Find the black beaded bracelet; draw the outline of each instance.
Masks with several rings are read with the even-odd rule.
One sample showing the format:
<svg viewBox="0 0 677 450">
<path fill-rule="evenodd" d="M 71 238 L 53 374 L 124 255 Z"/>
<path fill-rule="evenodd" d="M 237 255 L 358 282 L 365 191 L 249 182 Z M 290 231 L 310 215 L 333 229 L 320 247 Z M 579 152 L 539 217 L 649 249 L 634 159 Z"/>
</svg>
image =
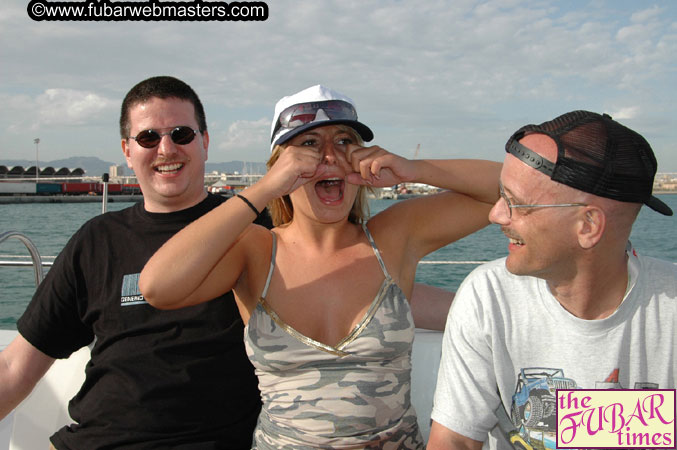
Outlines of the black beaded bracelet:
<svg viewBox="0 0 677 450">
<path fill-rule="evenodd" d="M 235 195 L 248 205 L 256 215 L 258 217 L 260 214 L 256 208 L 247 198 L 240 194 L 235 194 Z"/>
</svg>

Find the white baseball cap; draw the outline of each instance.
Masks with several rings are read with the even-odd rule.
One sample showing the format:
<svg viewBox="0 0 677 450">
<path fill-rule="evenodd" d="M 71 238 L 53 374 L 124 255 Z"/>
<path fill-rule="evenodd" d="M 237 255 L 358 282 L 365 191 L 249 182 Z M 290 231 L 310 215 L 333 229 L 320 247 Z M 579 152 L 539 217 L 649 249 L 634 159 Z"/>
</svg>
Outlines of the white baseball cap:
<svg viewBox="0 0 677 450">
<path fill-rule="evenodd" d="M 357 120 L 357 113 L 353 100 L 343 94 L 321 85 L 315 85 L 289 96 L 284 97 L 278 101 L 275 107 L 274 119 L 271 126 L 271 151 L 277 145 L 282 144 L 309 129 L 330 124 L 346 124 L 355 130 L 365 142 L 371 141 L 374 133 L 365 125 Z"/>
</svg>

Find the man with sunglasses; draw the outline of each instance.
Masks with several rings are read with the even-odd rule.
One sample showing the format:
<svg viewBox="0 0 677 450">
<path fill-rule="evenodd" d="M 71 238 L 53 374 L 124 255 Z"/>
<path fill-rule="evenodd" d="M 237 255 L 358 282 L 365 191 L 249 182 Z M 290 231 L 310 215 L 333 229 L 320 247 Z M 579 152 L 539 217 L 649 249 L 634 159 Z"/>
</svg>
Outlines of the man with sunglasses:
<svg viewBox="0 0 677 450">
<path fill-rule="evenodd" d="M 433 421 L 428 450 L 488 447 L 492 449 L 554 448 L 556 441 L 556 389 L 674 389 L 677 385 L 677 265 L 638 254 L 628 241 L 633 224 L 643 203 L 661 214 L 672 215 L 672 209 L 651 194 L 658 162 L 644 137 L 613 120 L 610 116 L 575 110 L 543 124 L 522 126 L 508 141 L 500 181 L 500 197 L 488 216 L 509 239 L 508 256 L 475 269 L 460 286 L 447 321 L 432 417 Z"/>
<path fill-rule="evenodd" d="M 174 311 L 159 311 L 147 304 L 138 290 L 137 277 L 147 260 L 161 245 L 184 226 L 220 204 L 223 200 L 204 191 L 204 173 L 209 141 L 203 105 L 191 87 L 176 78 L 163 76 L 144 80 L 131 89 L 122 103 L 120 122 L 123 154 L 138 178 L 144 197 L 143 203 L 91 219 L 69 240 L 16 325 L 20 334 L 0 355 L 0 417 L 4 417 L 25 397 L 57 358 L 65 358 L 82 346 L 90 346 L 91 356 L 83 385 L 68 407 L 75 424 L 61 428 L 50 439 L 57 450 L 106 448 L 129 449 L 249 449 L 260 406 L 256 377 L 243 349 L 243 324 L 230 291 L 215 301 Z M 268 222 L 259 216 L 259 224 Z"/>
</svg>

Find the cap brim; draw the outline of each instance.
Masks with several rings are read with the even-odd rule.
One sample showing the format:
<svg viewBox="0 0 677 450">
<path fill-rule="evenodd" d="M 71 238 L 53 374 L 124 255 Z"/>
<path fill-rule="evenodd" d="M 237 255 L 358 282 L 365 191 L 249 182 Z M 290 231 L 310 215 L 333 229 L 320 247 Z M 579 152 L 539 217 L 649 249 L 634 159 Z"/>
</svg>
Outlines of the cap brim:
<svg viewBox="0 0 677 450">
<path fill-rule="evenodd" d="M 664 202 L 653 196 L 652 196 L 644 203 L 648 206 L 654 210 L 664 215 L 668 216 L 672 216 L 673 212 L 671 208 L 666 204 Z"/>
<path fill-rule="evenodd" d="M 359 134 L 363 141 L 368 142 L 372 140 L 374 136 L 369 127 L 358 121 L 341 119 L 332 119 L 328 120 L 324 120 L 316 122 L 307 123 L 292 130 L 279 137 L 272 145 L 272 149 L 277 145 L 283 144 L 298 135 L 308 130 L 322 126 L 330 125 L 343 124 L 351 127 Z"/>
</svg>

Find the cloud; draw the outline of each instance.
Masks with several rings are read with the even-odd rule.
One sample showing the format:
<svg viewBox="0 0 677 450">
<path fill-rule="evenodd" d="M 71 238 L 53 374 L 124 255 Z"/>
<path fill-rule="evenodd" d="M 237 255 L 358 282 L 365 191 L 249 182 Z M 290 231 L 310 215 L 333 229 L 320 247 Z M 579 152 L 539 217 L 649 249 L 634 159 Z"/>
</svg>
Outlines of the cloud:
<svg viewBox="0 0 677 450">
<path fill-rule="evenodd" d="M 231 154 L 267 159 L 268 122 L 277 99 L 319 82 L 346 93 L 357 102 L 360 117 L 374 129 L 378 140 L 409 151 L 420 143 L 430 157 L 447 155 L 449 141 L 464 142 L 463 148 L 499 148 L 507 136 L 500 134 L 526 123 L 537 123 L 573 109 L 620 111 L 632 104 L 647 122 L 676 115 L 674 56 L 677 52 L 677 4 L 668 1 L 654 6 L 611 0 L 592 0 L 585 3 L 548 0 L 327 0 L 322 2 L 282 0 L 270 1 L 267 22 L 33 22 L 25 16 L 26 0 L 5 0 L 0 16 L 1 78 L 0 95 L 6 110 L 0 112 L 0 123 L 20 128 L 71 125 L 85 127 L 97 121 L 115 131 L 117 110 L 124 94 L 135 83 L 151 75 L 172 74 L 190 83 L 201 97 L 209 116 L 212 141 L 210 161 L 229 160 Z M 661 139 L 653 148 L 666 150 L 677 133 L 667 128 L 659 130 Z M 68 151 L 77 151 L 82 142 L 70 142 Z M 476 152 L 464 156 L 487 156 Z"/>
<path fill-rule="evenodd" d="M 27 95 L 16 95 L 0 94 L 0 103 L 4 106 L 0 111 L 0 117 L 5 125 L 5 130 L 12 133 L 22 132 L 21 131 L 35 128 L 36 121 L 27 120 L 33 111 L 33 105 L 34 99 Z"/>
<path fill-rule="evenodd" d="M 216 161 L 236 159 L 243 159 L 249 161 L 266 161 L 269 148 L 270 120 L 267 118 L 262 118 L 254 121 L 238 120 L 229 125 L 226 132 L 217 134 L 218 142 L 214 142 L 214 137 L 210 138 L 210 145 L 213 149 L 215 143 L 218 150 L 218 154 L 222 158 L 214 159 L 211 155 L 214 150 L 210 150 L 210 158 Z M 219 128 L 210 125 L 210 129 Z"/>
<path fill-rule="evenodd" d="M 633 22 L 638 23 L 646 22 L 652 19 L 660 19 L 661 14 L 666 10 L 657 5 L 653 5 L 652 7 L 632 13 L 629 19 Z"/>
<path fill-rule="evenodd" d="M 46 125 L 82 125 L 100 116 L 102 112 L 118 107 L 118 102 L 103 97 L 93 92 L 81 91 L 70 89 L 47 89 L 44 93 L 37 97 L 35 103 L 39 111 L 38 116 L 40 123 Z"/>
<path fill-rule="evenodd" d="M 109 99 L 90 91 L 80 91 L 73 89 L 57 89 L 51 88 L 34 97 L 27 95 L 0 95 L 0 99 L 5 107 L 5 111 L 10 110 L 11 114 L 1 113 L 3 120 L 7 125 L 6 129 L 11 132 L 18 133 L 24 130 L 34 130 L 59 126 L 73 127 L 96 123 L 103 115 L 111 113 L 119 107 L 119 102 Z"/>
<path fill-rule="evenodd" d="M 614 112 L 610 113 L 614 120 L 621 120 L 634 119 L 640 116 L 640 107 L 636 106 L 627 107 L 621 108 Z"/>
</svg>

